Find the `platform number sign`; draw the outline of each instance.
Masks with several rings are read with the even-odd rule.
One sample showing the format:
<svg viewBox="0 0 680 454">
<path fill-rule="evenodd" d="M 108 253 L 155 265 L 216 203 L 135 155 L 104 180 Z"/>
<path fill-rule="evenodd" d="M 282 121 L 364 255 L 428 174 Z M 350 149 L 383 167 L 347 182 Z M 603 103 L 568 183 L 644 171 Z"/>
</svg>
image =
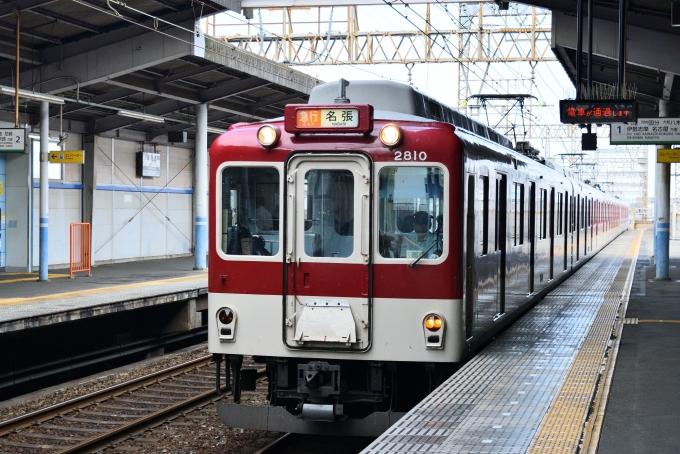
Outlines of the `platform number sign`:
<svg viewBox="0 0 680 454">
<path fill-rule="evenodd" d="M 11 129 L 0 129 L 0 153 L 25 153 L 25 137 L 26 139 L 25 129 L 21 128 L 13 128 Z"/>
</svg>

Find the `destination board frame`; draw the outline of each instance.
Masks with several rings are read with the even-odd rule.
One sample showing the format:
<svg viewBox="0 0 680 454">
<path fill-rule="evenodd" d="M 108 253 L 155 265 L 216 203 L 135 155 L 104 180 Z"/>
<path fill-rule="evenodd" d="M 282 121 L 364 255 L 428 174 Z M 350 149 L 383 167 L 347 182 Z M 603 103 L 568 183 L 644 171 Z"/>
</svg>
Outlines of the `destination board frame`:
<svg viewBox="0 0 680 454">
<path fill-rule="evenodd" d="M 640 119 L 634 124 L 610 124 L 610 145 L 667 145 L 680 144 L 680 118 L 646 118 Z"/>
<path fill-rule="evenodd" d="M 26 129 L 22 128 L 0 128 L 0 153 L 23 154 L 27 153 L 26 142 Z"/>
</svg>

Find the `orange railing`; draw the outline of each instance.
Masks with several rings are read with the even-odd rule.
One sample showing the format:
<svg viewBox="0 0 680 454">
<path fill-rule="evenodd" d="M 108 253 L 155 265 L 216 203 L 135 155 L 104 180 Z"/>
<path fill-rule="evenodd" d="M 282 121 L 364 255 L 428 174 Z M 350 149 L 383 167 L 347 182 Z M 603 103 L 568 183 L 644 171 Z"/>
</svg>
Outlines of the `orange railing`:
<svg viewBox="0 0 680 454">
<path fill-rule="evenodd" d="M 91 276 L 90 262 L 91 264 L 91 248 L 90 223 L 72 223 L 70 226 L 70 277 L 73 277 L 73 272 L 78 272 L 87 271 L 87 275 Z"/>
</svg>

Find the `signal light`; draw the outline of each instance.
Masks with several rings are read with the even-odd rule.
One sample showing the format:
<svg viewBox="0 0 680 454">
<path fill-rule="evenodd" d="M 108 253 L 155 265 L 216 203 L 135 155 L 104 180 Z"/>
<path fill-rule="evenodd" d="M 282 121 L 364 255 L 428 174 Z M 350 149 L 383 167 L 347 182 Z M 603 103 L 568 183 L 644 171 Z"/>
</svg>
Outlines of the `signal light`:
<svg viewBox="0 0 680 454">
<path fill-rule="evenodd" d="M 401 142 L 403 137 L 403 133 L 402 129 L 398 126 L 393 124 L 389 124 L 382 127 L 379 134 L 380 139 L 384 146 L 389 147 L 393 147 L 397 146 Z"/>
<path fill-rule="evenodd" d="M 279 140 L 280 136 L 280 131 L 278 127 L 271 125 L 267 124 L 260 127 L 257 132 L 257 138 L 259 143 L 264 147 L 268 149 L 276 145 Z"/>
</svg>

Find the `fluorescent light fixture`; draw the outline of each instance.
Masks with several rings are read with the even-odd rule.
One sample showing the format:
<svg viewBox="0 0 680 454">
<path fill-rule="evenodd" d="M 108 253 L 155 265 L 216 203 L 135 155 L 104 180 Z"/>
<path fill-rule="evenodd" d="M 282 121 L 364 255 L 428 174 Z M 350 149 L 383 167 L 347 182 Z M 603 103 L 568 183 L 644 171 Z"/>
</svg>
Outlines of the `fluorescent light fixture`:
<svg viewBox="0 0 680 454">
<path fill-rule="evenodd" d="M 19 90 L 19 97 L 33 100 L 46 101 L 56 104 L 65 104 L 65 100 L 63 98 L 51 95 L 23 90 Z M 0 87 L 0 93 L 7 95 L 15 96 L 16 92 L 15 88 L 11 87 Z"/>
<path fill-rule="evenodd" d="M 123 110 L 119 110 L 117 114 L 126 117 L 133 118 L 146 121 L 160 123 L 164 123 L 165 121 L 164 117 L 146 114 L 139 112 Z"/>
<path fill-rule="evenodd" d="M 223 129 L 211 127 L 207 127 L 207 131 L 211 133 L 220 134 L 226 133 L 228 131 Z"/>
</svg>

